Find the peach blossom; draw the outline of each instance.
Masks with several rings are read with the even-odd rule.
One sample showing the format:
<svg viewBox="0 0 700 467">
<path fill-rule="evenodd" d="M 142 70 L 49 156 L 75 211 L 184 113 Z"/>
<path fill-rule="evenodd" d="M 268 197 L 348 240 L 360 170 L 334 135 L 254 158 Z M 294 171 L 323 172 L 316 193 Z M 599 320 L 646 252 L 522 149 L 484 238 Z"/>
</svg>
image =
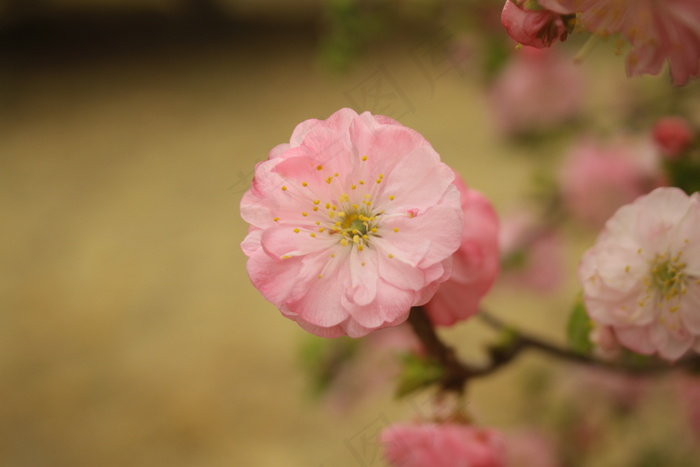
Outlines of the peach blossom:
<svg viewBox="0 0 700 467">
<path fill-rule="evenodd" d="M 464 215 L 461 246 L 453 255 L 452 275 L 447 281 L 441 284 L 433 298 L 427 303 L 426 308 L 428 314 L 434 324 L 448 326 L 472 316 L 478 312 L 480 301 L 490 289 L 498 274 L 500 267 L 498 236 L 499 222 L 495 211 L 488 199 L 477 191 L 467 187 L 458 175 L 453 183 L 461 193 L 461 204 Z"/>
<path fill-rule="evenodd" d="M 454 173 L 420 134 L 387 117 L 341 109 L 326 120 L 307 120 L 296 127 L 289 143 L 275 147 L 267 159 L 256 166 L 253 184 L 241 200 L 241 215 L 251 226 L 241 246 L 248 258 L 247 269 L 253 285 L 287 317 L 309 332 L 324 337 L 348 336 L 361 337 L 376 329 L 400 324 L 407 319 L 411 307 L 425 304 L 450 274 L 452 258 L 462 239 L 462 212 L 459 192 L 453 183 Z"/>
<path fill-rule="evenodd" d="M 532 8 L 529 4 L 535 3 L 524 0 L 506 0 L 501 17 L 501 21 L 510 37 L 520 44 L 537 48 L 550 47 L 553 42 L 557 40 L 564 41 L 569 33 L 561 15 L 555 12 L 542 8 Z"/>
<path fill-rule="evenodd" d="M 626 58 L 626 69 L 629 76 L 644 74 L 658 74 L 667 60 L 674 84 L 683 85 L 691 78 L 700 75 L 700 2 L 696 0 L 539 0 L 540 5 L 548 9 L 578 15 L 577 23 L 581 24 L 590 32 L 605 37 L 614 34 L 620 34 L 632 47 Z"/>
<path fill-rule="evenodd" d="M 657 354 L 670 361 L 675 361 L 687 353 L 700 351 L 700 193 L 689 196 L 676 187 L 659 188 L 629 204 L 620 208 L 606 224 L 595 245 L 584 254 L 578 271 L 579 279 L 583 287 L 583 299 L 589 316 L 595 321 L 613 328 L 620 343 L 633 351 L 644 354 Z"/>
<path fill-rule="evenodd" d="M 450 423 L 442 424 L 426 423 L 424 424 L 399 424 L 391 426 L 381 434 L 380 439 L 383 445 L 386 459 L 391 466 L 400 467 L 504 467 L 505 447 L 501 436 L 492 430 L 478 428 L 473 426 Z"/>
<path fill-rule="evenodd" d="M 669 116 L 661 119 L 654 125 L 653 132 L 653 137 L 655 142 L 660 149 L 662 153 L 670 159 L 675 159 L 684 151 L 688 148 L 694 137 L 694 130 L 686 119 L 676 116 Z"/>
</svg>

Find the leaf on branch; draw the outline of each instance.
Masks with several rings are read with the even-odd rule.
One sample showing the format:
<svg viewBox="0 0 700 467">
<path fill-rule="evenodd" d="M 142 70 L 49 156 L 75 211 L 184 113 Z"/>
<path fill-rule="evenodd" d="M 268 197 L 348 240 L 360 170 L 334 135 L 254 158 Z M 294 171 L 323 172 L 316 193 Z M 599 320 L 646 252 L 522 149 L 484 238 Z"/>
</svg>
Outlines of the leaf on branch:
<svg viewBox="0 0 700 467">
<path fill-rule="evenodd" d="M 567 336 L 569 345 L 572 350 L 578 353 L 586 355 L 590 355 L 593 350 L 593 344 L 590 339 L 590 333 L 593 327 L 593 324 L 586 311 L 585 305 L 579 297 L 575 304 L 570 315 L 567 327 Z"/>
<path fill-rule="evenodd" d="M 440 381 L 444 374 L 444 368 L 436 361 L 409 353 L 401 356 L 401 369 L 395 394 L 395 398 L 401 398 L 425 388 Z"/>
<path fill-rule="evenodd" d="M 344 367 L 354 360 L 360 340 L 341 338 L 330 340 L 308 335 L 300 347 L 300 359 L 308 379 L 311 396 L 315 398 L 321 397 L 328 389 Z"/>
</svg>

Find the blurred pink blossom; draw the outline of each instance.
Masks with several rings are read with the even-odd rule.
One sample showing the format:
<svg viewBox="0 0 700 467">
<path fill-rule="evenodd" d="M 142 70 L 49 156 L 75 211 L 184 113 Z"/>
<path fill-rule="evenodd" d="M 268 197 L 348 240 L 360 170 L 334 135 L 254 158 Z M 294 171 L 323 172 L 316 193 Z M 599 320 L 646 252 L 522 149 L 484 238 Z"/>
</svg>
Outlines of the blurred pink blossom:
<svg viewBox="0 0 700 467">
<path fill-rule="evenodd" d="M 556 230 L 537 225 L 534 215 L 530 212 L 523 209 L 512 215 L 504 218 L 499 239 L 504 267 L 500 278 L 509 285 L 524 287 L 543 293 L 551 292 L 561 286 L 564 275 L 564 249 L 563 240 Z"/>
<path fill-rule="evenodd" d="M 583 299 L 589 316 L 597 322 L 613 327 L 620 343 L 638 353 L 651 354 L 657 353 L 664 359 L 674 361 L 689 352 L 700 352 L 700 193 L 689 196 L 679 188 L 660 188 L 619 209 L 607 223 L 593 247 L 583 255 L 578 273 L 583 289 Z"/>
<path fill-rule="evenodd" d="M 325 401 L 331 409 L 337 412 L 342 412 L 351 408 L 361 399 L 377 392 L 388 385 L 398 375 L 400 368 L 399 360 L 401 355 L 407 353 L 422 354 L 424 349 L 421 343 L 409 325 L 405 323 L 398 326 L 381 329 L 370 334 L 360 341 L 356 353 L 350 361 L 343 364 L 325 394 Z"/>
<path fill-rule="evenodd" d="M 384 447 L 385 458 L 390 465 L 396 467 L 505 467 L 505 447 L 502 437 L 493 430 L 483 429 L 472 426 L 453 423 L 438 424 L 426 423 L 424 424 L 399 424 L 390 426 L 381 434 L 380 439 Z"/>
<path fill-rule="evenodd" d="M 296 126 L 289 143 L 275 147 L 267 159 L 256 166 L 252 188 L 245 193 L 241 202 L 241 215 L 251 226 L 241 248 L 248 257 L 247 269 L 254 286 L 287 317 L 309 332 L 322 337 L 360 337 L 380 328 L 397 325 L 406 320 L 412 306 L 425 304 L 451 272 L 452 255 L 460 245 L 463 225 L 459 191 L 453 184 L 454 173 L 420 134 L 387 117 L 341 109 L 326 120 L 308 120 Z"/>
<path fill-rule="evenodd" d="M 540 50 L 529 47 L 524 47 L 515 53 L 512 60 L 502 71 L 496 80 L 490 92 L 490 100 L 497 127 L 506 135 L 546 130 L 563 124 L 575 118 L 581 112 L 585 88 L 584 78 L 579 68 L 553 50 Z"/>
<path fill-rule="evenodd" d="M 477 191 L 467 187 L 457 174 L 453 183 L 461 193 L 461 204 L 464 215 L 463 219 L 462 242 L 459 248 L 453 255 L 452 275 L 447 281 L 441 284 L 433 297 L 426 306 L 427 313 L 434 324 L 448 326 L 472 316 L 478 312 L 480 301 L 493 285 L 500 268 L 500 263 L 498 239 L 499 223 L 496 212 L 487 198 Z"/>
<path fill-rule="evenodd" d="M 626 58 L 626 66 L 628 77 L 643 74 L 659 74 L 664 62 L 668 61 L 674 84 L 683 85 L 691 78 L 700 75 L 700 2 L 696 0 L 539 0 L 540 4 L 547 9 L 571 14 L 578 13 L 577 24 L 582 24 L 588 31 L 604 37 L 618 33 L 627 40 L 632 47 Z"/>
<path fill-rule="evenodd" d="M 653 145 L 649 141 L 624 138 L 606 144 L 590 140 L 583 140 L 570 150 L 563 164 L 560 175 L 560 182 L 563 199 L 566 207 L 575 217 L 597 229 L 602 227 L 605 222 L 620 206 L 633 201 L 640 196 L 663 184 L 658 155 Z"/>
<path fill-rule="evenodd" d="M 506 436 L 505 442 L 507 457 L 506 467 L 561 467 L 562 465 L 557 455 L 557 450 L 553 440 L 545 434 L 534 430 L 524 430 L 517 432 L 511 433 Z"/>
<path fill-rule="evenodd" d="M 594 396 L 601 397 L 612 402 L 619 408 L 630 410 L 639 406 L 649 393 L 652 384 L 652 380 L 644 376 L 626 374 L 602 369 L 592 368 L 582 368 L 573 374 L 578 391 L 586 392 L 587 397 Z"/>
<path fill-rule="evenodd" d="M 683 374 L 678 378 L 680 397 L 681 401 L 687 412 L 688 420 L 696 438 L 700 443 L 700 378 L 696 375 L 687 375 Z"/>
<path fill-rule="evenodd" d="M 674 116 L 669 116 L 661 119 L 656 123 L 653 129 L 653 137 L 655 142 L 665 156 L 671 159 L 677 158 L 691 143 L 694 137 L 694 131 L 689 122 L 685 118 Z"/>
<path fill-rule="evenodd" d="M 590 333 L 590 339 L 594 347 L 594 354 L 599 357 L 605 359 L 613 359 L 619 356 L 621 351 L 621 346 L 615 334 L 613 327 L 593 322 L 593 328 Z"/>
<path fill-rule="evenodd" d="M 520 44 L 527 46 L 538 48 L 550 47 L 553 42 L 557 40 L 564 41 L 568 35 L 568 31 L 561 14 L 539 7 L 536 2 L 525 0 L 506 0 L 501 16 L 501 21 L 510 37 Z"/>
</svg>

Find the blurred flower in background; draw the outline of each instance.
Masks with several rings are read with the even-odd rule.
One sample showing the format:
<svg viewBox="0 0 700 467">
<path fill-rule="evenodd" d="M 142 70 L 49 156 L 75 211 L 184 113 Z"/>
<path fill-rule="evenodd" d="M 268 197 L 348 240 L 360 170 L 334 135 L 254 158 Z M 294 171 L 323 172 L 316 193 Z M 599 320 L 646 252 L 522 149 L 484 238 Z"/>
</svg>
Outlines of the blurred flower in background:
<svg viewBox="0 0 700 467">
<path fill-rule="evenodd" d="M 505 285 L 529 289 L 541 293 L 552 293 L 561 286 L 565 276 L 564 243 L 562 236 L 555 228 L 539 224 L 535 213 L 527 209 L 523 208 L 503 218 L 499 239 L 502 253 L 502 273 L 500 279 Z"/>
<path fill-rule="evenodd" d="M 383 432 L 380 438 L 383 445 L 386 459 L 392 467 L 455 467 L 459 466 L 478 467 L 505 467 L 505 447 L 503 437 L 495 431 L 457 423 L 416 423 L 392 425 Z"/>
<path fill-rule="evenodd" d="M 505 135 L 516 135 L 562 128 L 580 115 L 585 94 L 585 80 L 580 68 L 576 67 L 570 60 L 553 50 L 523 47 L 514 53 L 510 62 L 505 66 L 497 77 L 489 93 L 493 118 L 498 129 Z"/>
<path fill-rule="evenodd" d="M 664 183 L 659 156 L 652 142 L 644 138 L 621 137 L 608 142 L 598 141 L 591 138 L 580 140 L 566 154 L 560 172 L 560 186 L 565 206 L 576 219 L 595 229 L 600 229 L 607 220 L 619 207 L 630 202 Z"/>
</svg>

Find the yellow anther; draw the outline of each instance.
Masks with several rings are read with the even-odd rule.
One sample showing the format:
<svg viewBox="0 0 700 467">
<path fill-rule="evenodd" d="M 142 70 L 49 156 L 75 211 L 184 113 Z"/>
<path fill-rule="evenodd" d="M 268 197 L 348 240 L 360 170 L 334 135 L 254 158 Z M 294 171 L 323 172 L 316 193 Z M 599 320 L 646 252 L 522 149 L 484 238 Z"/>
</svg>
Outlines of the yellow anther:
<svg viewBox="0 0 700 467">
<path fill-rule="evenodd" d="M 372 229 L 371 227 L 371 232 L 374 233 L 375 233 L 379 230 L 375 227 L 373 227 Z"/>
<path fill-rule="evenodd" d="M 342 246 L 347 246 L 348 244 L 348 242 L 346 238 L 342 238 L 340 242 Z"/>
<path fill-rule="evenodd" d="M 296 227 L 293 231 L 296 233 L 298 233 L 301 231 L 297 228 Z"/>
<path fill-rule="evenodd" d="M 359 207 L 359 205 L 355 204 L 352 205 L 353 209 L 358 209 Z"/>
<path fill-rule="evenodd" d="M 364 161 L 366 161 L 368 158 L 368 156 L 362 156 L 361 160 Z"/>
<path fill-rule="evenodd" d="M 326 183 L 330 184 L 332 181 L 332 177 L 328 177 L 326 180 Z"/>
<path fill-rule="evenodd" d="M 286 191 L 287 189 L 287 187 L 286 186 L 282 186 L 281 189 L 282 191 Z"/>
<path fill-rule="evenodd" d="M 380 173 L 378 176 L 379 179 L 383 179 L 384 177 L 384 175 Z"/>
<path fill-rule="evenodd" d="M 306 182 L 302 182 L 302 186 L 305 187 L 309 186 L 308 185 L 308 183 Z"/>
<path fill-rule="evenodd" d="M 330 255 L 331 258 L 334 258 L 335 256 L 334 252 L 333 254 L 332 252 Z"/>
<path fill-rule="evenodd" d="M 669 312 L 673 313 L 677 311 L 678 311 L 679 307 L 680 306 L 674 306 L 669 309 Z"/>
<path fill-rule="evenodd" d="M 363 251 L 364 247 L 362 244 L 359 244 L 358 247 L 358 251 Z"/>
<path fill-rule="evenodd" d="M 368 235 L 364 234 L 363 234 L 362 238 L 365 240 L 368 240 L 369 239 Z"/>
<path fill-rule="evenodd" d="M 285 260 L 283 259 L 288 259 L 292 257 L 289 255 L 284 255 L 280 258 L 282 259 Z"/>
<path fill-rule="evenodd" d="M 325 206 L 326 209 L 330 209 L 331 206 L 330 203 L 326 203 Z"/>
<path fill-rule="evenodd" d="M 365 262 L 361 262 L 361 266 L 365 266 L 366 263 Z"/>
<path fill-rule="evenodd" d="M 277 217 L 273 218 L 274 223 L 275 222 L 278 222 L 279 221 L 279 217 Z"/>
<path fill-rule="evenodd" d="M 333 211 L 328 211 L 328 214 L 329 218 L 334 218 L 335 216 L 335 212 Z"/>
<path fill-rule="evenodd" d="M 394 257 L 392 254 L 388 254 L 388 258 L 391 259 Z"/>
<path fill-rule="evenodd" d="M 315 206 L 311 209 L 314 211 L 318 211 L 318 207 Z"/>
<path fill-rule="evenodd" d="M 351 187 L 353 191 L 354 190 L 356 189 L 356 185 L 353 184 Z"/>
<path fill-rule="evenodd" d="M 361 185 L 364 185 L 364 181 L 362 180 L 361 179 L 358 183 Z"/>
<path fill-rule="evenodd" d="M 302 216 L 306 217 L 307 215 L 308 217 L 308 213 L 304 212 L 302 212 Z"/>
<path fill-rule="evenodd" d="M 320 200 L 315 200 L 314 199 L 313 204 L 316 205 L 320 204 Z"/>
<path fill-rule="evenodd" d="M 393 195 L 391 195 L 388 197 L 390 198 L 388 199 L 393 201 L 395 199 Z"/>
<path fill-rule="evenodd" d="M 314 237 L 316 237 L 315 233 L 310 233 L 310 237 L 316 238 Z"/>
<path fill-rule="evenodd" d="M 319 279 L 322 279 L 323 276 L 320 274 L 316 277 Z"/>
<path fill-rule="evenodd" d="M 641 254 L 642 252 L 642 248 L 639 248 L 637 251 L 638 254 Z"/>
<path fill-rule="evenodd" d="M 628 273 L 630 271 L 630 267 L 628 264 L 625 268 L 625 272 Z"/>
<path fill-rule="evenodd" d="M 320 232 L 324 232 L 325 230 L 325 228 L 323 227 L 321 227 L 317 230 Z"/>
<path fill-rule="evenodd" d="M 319 171 L 323 169 L 322 165 L 319 165 L 315 168 Z"/>
<path fill-rule="evenodd" d="M 398 232 L 399 230 L 399 228 L 394 228 L 393 230 L 394 232 Z"/>
<path fill-rule="evenodd" d="M 315 223 L 316 225 L 320 225 L 320 221 L 316 221 Z"/>
<path fill-rule="evenodd" d="M 355 244 L 359 244 L 360 240 L 360 239 L 359 235 L 355 234 L 353 237 L 353 241 Z M 354 233 L 357 232 L 356 230 L 352 232 Z"/>
</svg>

